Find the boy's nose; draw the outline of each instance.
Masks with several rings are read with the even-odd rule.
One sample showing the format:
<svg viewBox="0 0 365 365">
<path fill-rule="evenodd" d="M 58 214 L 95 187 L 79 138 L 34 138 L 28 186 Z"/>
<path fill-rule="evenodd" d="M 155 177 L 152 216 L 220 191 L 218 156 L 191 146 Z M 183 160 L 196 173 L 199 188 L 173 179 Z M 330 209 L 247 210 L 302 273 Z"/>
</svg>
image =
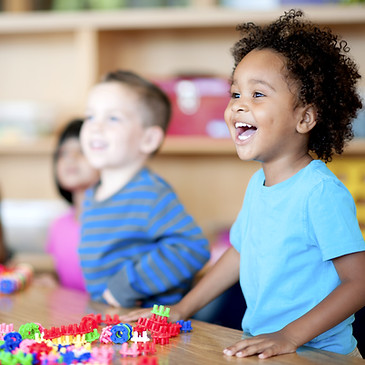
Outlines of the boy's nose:
<svg viewBox="0 0 365 365">
<path fill-rule="evenodd" d="M 90 126 L 93 131 L 99 131 L 103 129 L 103 119 L 101 118 L 94 118 L 94 119 Z"/>
</svg>

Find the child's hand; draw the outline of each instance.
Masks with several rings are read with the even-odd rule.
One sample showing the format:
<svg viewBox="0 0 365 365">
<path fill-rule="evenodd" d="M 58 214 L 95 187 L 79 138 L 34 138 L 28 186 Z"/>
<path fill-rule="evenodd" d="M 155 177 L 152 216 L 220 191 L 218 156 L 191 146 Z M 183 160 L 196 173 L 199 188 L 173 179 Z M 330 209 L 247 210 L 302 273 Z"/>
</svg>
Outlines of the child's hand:
<svg viewBox="0 0 365 365">
<path fill-rule="evenodd" d="M 265 359 L 277 355 L 282 354 L 291 353 L 295 352 L 298 347 L 293 340 L 289 338 L 279 331 L 274 333 L 259 335 L 248 339 L 242 340 L 231 346 L 223 350 L 223 353 L 228 356 L 245 357 L 257 354 L 260 359 Z"/>
<path fill-rule="evenodd" d="M 141 317 L 146 318 L 150 318 L 151 316 L 151 314 L 152 308 L 142 308 L 134 310 L 124 315 L 120 315 L 119 318 L 122 322 L 136 321 Z"/>
<path fill-rule="evenodd" d="M 120 307 L 120 305 L 119 303 L 112 294 L 109 289 L 106 289 L 103 294 L 103 297 L 106 302 L 110 305 L 116 307 Z"/>
</svg>

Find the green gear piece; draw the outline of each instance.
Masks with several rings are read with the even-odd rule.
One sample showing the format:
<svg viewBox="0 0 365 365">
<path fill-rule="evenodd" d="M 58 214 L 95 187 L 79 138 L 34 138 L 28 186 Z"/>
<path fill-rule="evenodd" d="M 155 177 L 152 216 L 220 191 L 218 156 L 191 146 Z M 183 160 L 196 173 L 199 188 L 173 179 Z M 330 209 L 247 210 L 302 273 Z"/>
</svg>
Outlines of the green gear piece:
<svg viewBox="0 0 365 365">
<path fill-rule="evenodd" d="M 22 339 L 35 339 L 35 333 L 41 334 L 39 329 L 39 325 L 38 325 L 34 323 L 27 323 L 25 324 L 20 326 L 19 331 L 19 332 L 22 337 Z"/>
<path fill-rule="evenodd" d="M 22 352 L 19 352 L 15 354 L 14 353 L 13 357 L 16 361 L 17 364 L 26 365 L 32 365 L 34 360 L 32 354 L 26 354 Z"/>
<path fill-rule="evenodd" d="M 92 342 L 98 339 L 99 339 L 100 335 L 97 330 L 97 329 L 92 330 L 94 331 L 85 334 L 85 339 L 86 341 L 91 343 Z"/>
</svg>

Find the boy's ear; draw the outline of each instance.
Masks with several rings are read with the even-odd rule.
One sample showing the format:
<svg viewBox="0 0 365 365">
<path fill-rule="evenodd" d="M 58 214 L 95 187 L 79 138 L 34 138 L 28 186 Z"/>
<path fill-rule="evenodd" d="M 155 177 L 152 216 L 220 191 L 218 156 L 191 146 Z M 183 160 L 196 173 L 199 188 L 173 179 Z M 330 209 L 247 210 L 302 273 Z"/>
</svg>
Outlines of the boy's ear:
<svg viewBox="0 0 365 365">
<path fill-rule="evenodd" d="M 145 129 L 144 132 L 140 146 L 141 152 L 145 153 L 145 154 L 149 155 L 156 151 L 161 145 L 164 139 L 164 132 L 161 127 L 157 126 L 150 126 Z"/>
<path fill-rule="evenodd" d="M 302 113 L 301 118 L 297 124 L 297 131 L 302 134 L 305 134 L 309 132 L 313 129 L 316 124 L 317 120 L 317 112 L 315 107 L 311 105 L 310 105 L 306 107 L 305 107 Z"/>
</svg>

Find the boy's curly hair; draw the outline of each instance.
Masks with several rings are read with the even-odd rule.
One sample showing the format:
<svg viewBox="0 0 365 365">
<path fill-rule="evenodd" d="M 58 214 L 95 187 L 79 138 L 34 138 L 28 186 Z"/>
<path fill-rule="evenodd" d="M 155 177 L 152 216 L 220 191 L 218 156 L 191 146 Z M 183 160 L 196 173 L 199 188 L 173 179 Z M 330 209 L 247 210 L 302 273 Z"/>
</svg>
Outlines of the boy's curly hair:
<svg viewBox="0 0 365 365">
<path fill-rule="evenodd" d="M 252 23 L 244 23 L 237 26 L 237 30 L 241 32 L 242 38 L 232 47 L 232 53 L 235 61 L 234 70 L 244 56 L 254 49 L 271 49 L 286 57 L 289 77 L 298 83 L 299 87 L 298 94 L 299 102 L 305 105 L 313 104 L 317 111 L 317 124 L 310 133 L 308 149 L 326 162 L 331 161 L 333 153 L 342 153 L 345 143 L 353 138 L 352 122 L 358 111 L 362 106 L 361 100 L 356 88 L 356 83 L 361 77 L 355 64 L 346 53 L 350 51 L 346 41 L 340 39 L 327 28 L 322 29 L 310 22 L 302 19 L 303 12 L 292 9 L 276 21 L 264 27 L 258 26 Z"/>
</svg>

